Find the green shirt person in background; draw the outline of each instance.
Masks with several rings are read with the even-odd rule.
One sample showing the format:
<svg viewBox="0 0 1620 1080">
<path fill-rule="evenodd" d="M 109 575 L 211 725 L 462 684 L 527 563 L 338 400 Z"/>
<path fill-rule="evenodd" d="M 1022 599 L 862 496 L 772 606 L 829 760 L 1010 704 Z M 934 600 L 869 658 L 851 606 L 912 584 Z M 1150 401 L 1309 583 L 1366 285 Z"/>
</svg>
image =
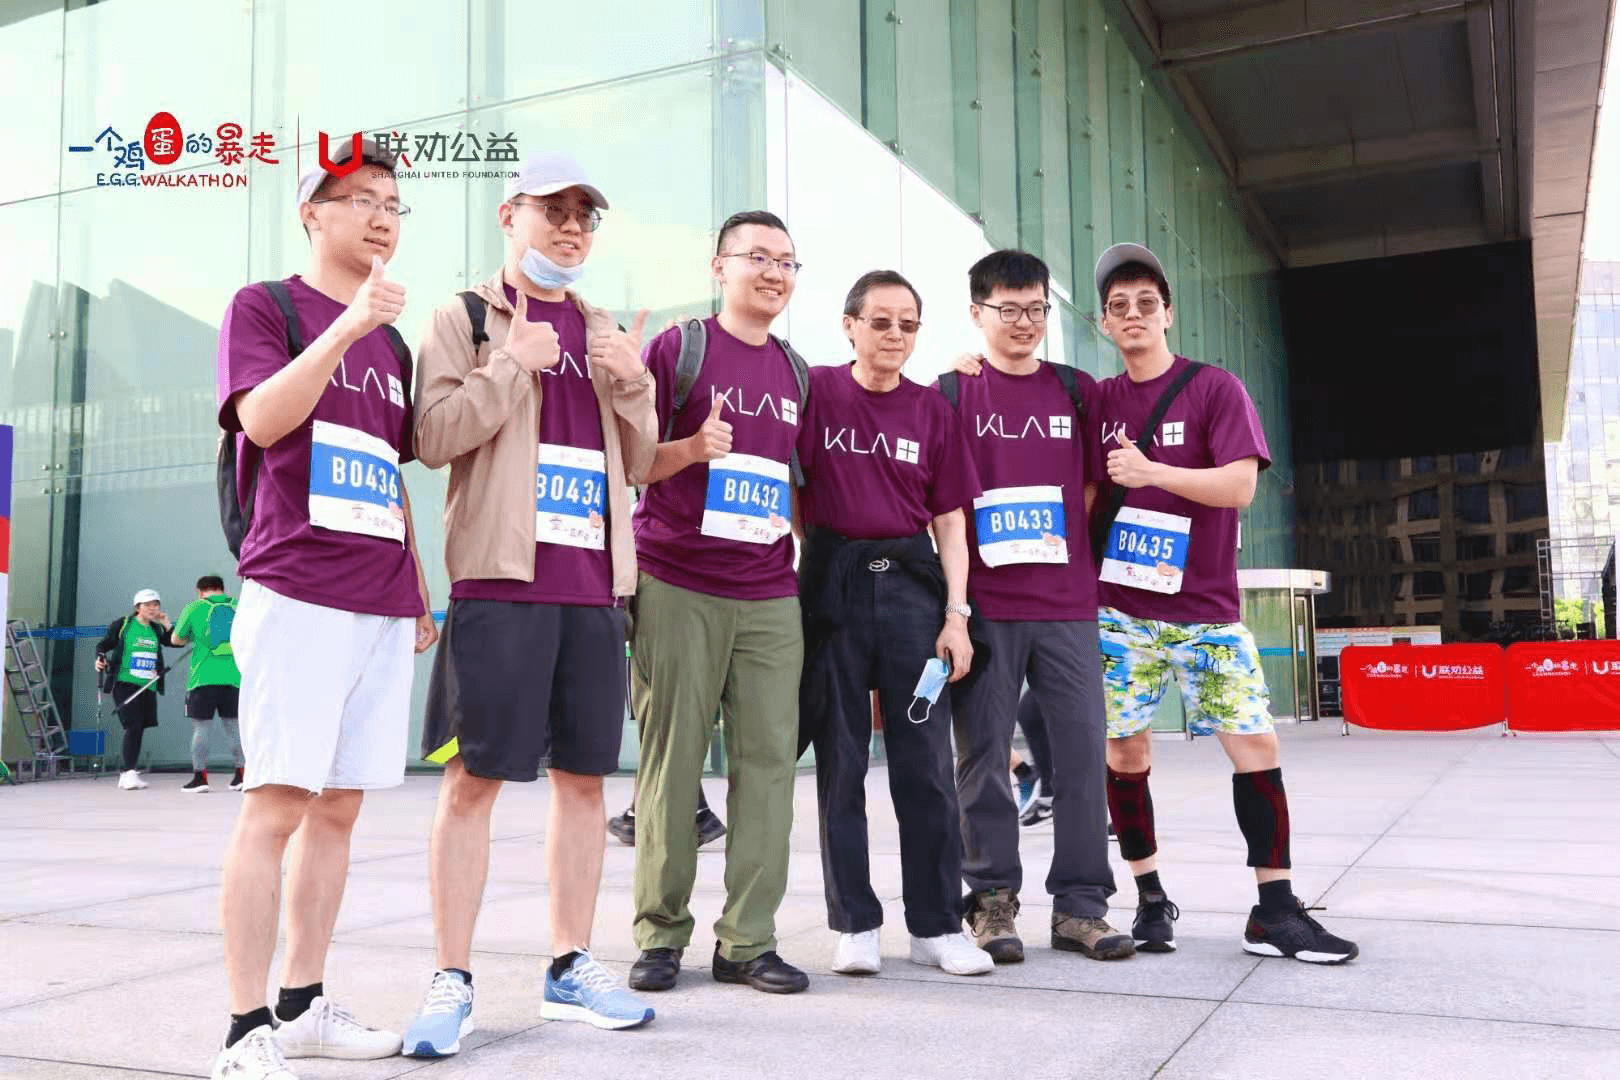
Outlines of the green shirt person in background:
<svg viewBox="0 0 1620 1080">
<path fill-rule="evenodd" d="M 235 600 L 224 592 L 224 581 L 219 575 L 205 575 L 197 580 L 198 598 L 184 609 L 172 633 L 175 643 L 193 645 L 186 697 L 186 714 L 193 722 L 192 750 L 193 778 L 181 790 L 190 793 L 210 792 L 207 773 L 210 725 L 217 714 L 231 742 L 236 770 L 229 788 L 236 792 L 242 789 L 244 761 L 237 719 L 241 676 L 235 660 L 231 642 L 231 632 L 236 610 Z"/>
</svg>

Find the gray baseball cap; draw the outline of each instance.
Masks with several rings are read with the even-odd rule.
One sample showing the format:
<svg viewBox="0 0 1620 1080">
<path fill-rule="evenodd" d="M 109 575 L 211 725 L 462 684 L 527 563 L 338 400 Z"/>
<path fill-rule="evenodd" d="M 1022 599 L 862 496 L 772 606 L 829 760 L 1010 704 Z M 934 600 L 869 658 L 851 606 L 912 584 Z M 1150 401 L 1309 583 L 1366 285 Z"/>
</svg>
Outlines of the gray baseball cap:
<svg viewBox="0 0 1620 1080">
<path fill-rule="evenodd" d="M 1159 260 L 1146 246 L 1135 243 L 1120 243 L 1107 248 L 1096 263 L 1095 280 L 1100 300 L 1106 300 L 1103 291 L 1108 277 L 1121 266 L 1130 263 L 1141 263 L 1148 266 L 1167 282 L 1168 278 Z"/>
<path fill-rule="evenodd" d="M 553 194 L 577 186 L 586 192 L 597 209 L 609 209 L 609 204 L 599 189 L 588 181 L 584 168 L 572 157 L 563 153 L 537 152 L 528 156 L 517 176 L 508 181 L 505 195 L 507 202 L 519 195 L 541 196 Z"/>
<path fill-rule="evenodd" d="M 376 165 L 393 172 L 398 164 L 394 154 L 381 148 L 374 138 L 366 137 L 361 140 L 361 158 L 363 163 Z M 300 176 L 295 207 L 311 200 L 323 181 L 331 175 L 318 163 Z M 334 165 L 340 165 L 352 158 L 353 148 L 352 139 L 346 139 L 328 153 Z"/>
</svg>

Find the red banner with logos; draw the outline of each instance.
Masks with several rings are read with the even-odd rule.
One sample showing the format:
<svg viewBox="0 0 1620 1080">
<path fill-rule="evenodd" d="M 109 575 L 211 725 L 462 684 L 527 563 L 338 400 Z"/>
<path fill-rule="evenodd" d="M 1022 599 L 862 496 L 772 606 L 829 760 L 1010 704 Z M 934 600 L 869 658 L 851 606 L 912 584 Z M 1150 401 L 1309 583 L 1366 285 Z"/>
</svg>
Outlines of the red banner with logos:
<svg viewBox="0 0 1620 1080">
<path fill-rule="evenodd" d="M 1506 652 L 1509 728 L 1518 731 L 1620 731 L 1620 640 L 1514 643 Z"/>
<path fill-rule="evenodd" d="M 1343 712 L 1347 722 L 1366 728 L 1409 731 L 1452 731 L 1484 727 L 1503 722 L 1505 715 L 1505 678 L 1503 650 L 1495 644 L 1454 644 L 1442 645 L 1347 646 L 1340 655 Z"/>
</svg>

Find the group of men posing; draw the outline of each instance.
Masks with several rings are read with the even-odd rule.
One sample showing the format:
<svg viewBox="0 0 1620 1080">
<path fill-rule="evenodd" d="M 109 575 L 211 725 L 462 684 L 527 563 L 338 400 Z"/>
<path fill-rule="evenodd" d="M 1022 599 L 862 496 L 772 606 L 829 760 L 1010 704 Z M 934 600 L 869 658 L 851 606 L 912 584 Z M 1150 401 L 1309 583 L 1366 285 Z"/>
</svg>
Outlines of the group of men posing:
<svg viewBox="0 0 1620 1080">
<path fill-rule="evenodd" d="M 289 1080 L 286 1058 L 453 1055 L 473 1025 L 472 939 L 489 863 L 490 813 L 503 781 L 550 780 L 547 851 L 552 962 L 545 973 L 540 1015 L 620 1029 L 650 1022 L 655 1012 L 634 994 L 673 989 L 692 933 L 701 773 L 717 715 L 723 717 L 730 828 L 712 977 L 778 994 L 805 990 L 809 978 L 777 953 L 773 919 L 786 890 L 796 760 L 814 747 L 833 971 L 876 973 L 883 910 L 871 882 L 864 789 L 876 691 L 898 826 L 910 960 L 968 976 L 1020 958 L 1018 819 L 1006 765 L 1022 687 L 1049 729 L 1054 807 L 1051 944 L 1104 961 L 1173 948 L 1176 910 L 1158 879 L 1149 775 L 1151 715 L 1173 675 L 1196 733 L 1217 735 L 1234 763 L 1233 800 L 1260 890 L 1243 938 L 1249 952 L 1336 964 L 1357 948 L 1325 931 L 1290 890 L 1288 810 L 1254 642 L 1238 620 L 1237 522 L 1268 456 L 1258 417 L 1238 378 L 1170 353 L 1171 289 L 1157 258 L 1135 244 L 1110 248 L 1097 268 L 1102 327 L 1121 350 L 1126 372 L 1103 382 L 1037 359 L 1051 308 L 1046 265 L 1027 252 L 995 251 L 969 270 L 969 302 L 985 348 L 930 389 L 902 377 L 922 319 L 922 298 L 898 272 L 871 271 L 850 288 L 842 319 L 854 362 L 810 367 L 769 330 L 790 301 L 800 267 L 785 223 L 763 210 L 736 214 L 722 226 L 711 266 L 721 311 L 641 342 L 645 312 L 626 330 L 575 291 L 608 201 L 569 157 L 539 153 L 527 160 L 498 211 L 508 257 L 495 276 L 437 307 L 414 362 L 393 329 L 406 292 L 384 275 L 405 218 L 389 155 L 363 142 L 361 167 L 338 178 L 316 169 L 301 179 L 297 210 L 313 246 L 308 273 L 239 290 L 223 322 L 218 367 L 222 427 L 237 434 L 239 507 L 251 513 L 239 557 L 243 587 L 232 639 L 240 670 L 246 797 L 226 860 L 222 903 L 232 1019 L 214 1076 Z M 430 852 L 437 966 L 422 1010 L 403 1037 L 366 1026 L 325 994 L 321 981 L 363 792 L 402 781 L 413 659 L 437 641 L 421 753 L 445 766 Z M 640 955 L 623 987 L 589 953 L 604 848 L 602 777 L 616 769 L 627 690 L 640 731 L 633 931 Z M 432 617 L 399 465 L 413 459 L 449 470 L 444 550 L 452 588 L 441 640 Z M 1139 888 L 1132 934 L 1108 926 L 1107 808 Z M 296 830 L 287 878 L 287 950 L 277 1003 L 266 1007 L 285 853 Z M 1104 549 L 1099 572 L 1087 523 L 1096 520 Z"/>
</svg>

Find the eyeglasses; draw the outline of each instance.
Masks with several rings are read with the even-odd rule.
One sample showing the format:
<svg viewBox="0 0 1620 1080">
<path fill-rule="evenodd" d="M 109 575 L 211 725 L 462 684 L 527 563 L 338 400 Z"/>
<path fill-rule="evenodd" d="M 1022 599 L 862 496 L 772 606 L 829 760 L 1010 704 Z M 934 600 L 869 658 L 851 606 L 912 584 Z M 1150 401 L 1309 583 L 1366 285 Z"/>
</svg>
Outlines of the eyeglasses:
<svg viewBox="0 0 1620 1080">
<path fill-rule="evenodd" d="M 339 196 L 310 200 L 311 203 L 349 203 L 356 213 L 369 217 L 379 209 L 392 217 L 401 218 L 411 213 L 411 208 L 396 201 L 388 201 L 380 202 L 371 196 L 363 194 L 355 194 L 348 196 Z"/>
<path fill-rule="evenodd" d="M 857 320 L 866 322 L 873 331 L 881 334 L 886 333 L 897 324 L 896 320 L 881 316 L 869 318 L 861 316 L 852 316 Z M 898 320 L 898 325 L 901 332 L 906 335 L 912 335 L 917 333 L 921 325 L 920 320 L 903 320 Z"/>
<path fill-rule="evenodd" d="M 744 258 L 756 272 L 763 273 L 774 263 L 783 275 L 793 277 L 802 268 L 803 264 L 790 258 L 776 258 L 757 252 L 736 252 L 719 255 L 720 258 Z"/>
<path fill-rule="evenodd" d="M 1129 316 L 1133 309 L 1132 299 L 1121 297 L 1117 297 L 1108 301 L 1104 308 L 1108 314 L 1116 318 L 1123 318 Z M 1133 307 L 1144 316 L 1150 316 L 1159 311 L 1162 305 L 1159 296 L 1148 294 L 1136 299 Z"/>
<path fill-rule="evenodd" d="M 512 205 L 527 205 L 543 210 L 547 219 L 553 227 L 561 228 L 572 218 L 584 232 L 594 232 L 599 228 L 602 218 L 600 211 L 593 207 L 585 210 L 572 210 L 557 203 L 522 201 L 513 198 Z"/>
<path fill-rule="evenodd" d="M 1016 324 L 1022 316 L 1027 316 L 1031 324 L 1040 324 L 1045 322 L 1051 309 L 1051 304 L 1042 302 L 1025 307 L 1014 304 L 994 305 L 980 305 L 981 307 L 999 312 L 1001 322 L 1008 324 Z"/>
</svg>

